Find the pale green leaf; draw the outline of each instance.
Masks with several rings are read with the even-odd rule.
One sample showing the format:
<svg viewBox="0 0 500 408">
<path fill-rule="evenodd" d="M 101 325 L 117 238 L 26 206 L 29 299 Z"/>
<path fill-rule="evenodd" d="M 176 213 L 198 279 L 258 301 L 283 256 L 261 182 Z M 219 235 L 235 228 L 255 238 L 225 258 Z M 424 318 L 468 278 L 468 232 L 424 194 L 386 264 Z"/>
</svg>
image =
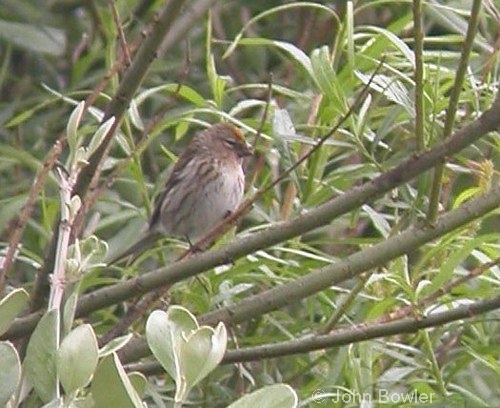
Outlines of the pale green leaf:
<svg viewBox="0 0 500 408">
<path fill-rule="evenodd" d="M 74 155 L 76 150 L 79 146 L 78 139 L 78 128 L 80 124 L 82 118 L 83 112 L 85 106 L 85 102 L 81 101 L 74 109 L 71 114 L 66 127 L 66 132 L 67 136 L 68 144 Z"/>
<path fill-rule="evenodd" d="M 191 389 L 217 367 L 224 355 L 227 343 L 227 332 L 225 327 L 221 322 L 215 329 L 205 326 L 198 328 L 190 337 L 180 339 L 181 343 L 179 360 L 183 376 L 186 383 L 187 390 Z"/>
<path fill-rule="evenodd" d="M 293 408 L 298 406 L 298 398 L 296 392 L 289 385 L 283 384 L 276 384 L 265 387 L 246 395 L 230 405 L 228 408 Z"/>
<path fill-rule="evenodd" d="M 84 387 L 89 383 L 97 365 L 98 359 L 98 349 L 97 340 L 92 327 L 87 323 L 77 327 L 68 334 L 63 340 L 57 354 L 57 369 L 60 381 L 66 393 L 69 394 L 80 388 Z"/>
<path fill-rule="evenodd" d="M 114 124 L 115 122 L 115 117 L 111 117 L 99 127 L 95 133 L 92 137 L 90 142 L 87 148 L 87 156 L 92 155 L 95 151 L 101 144 Z"/>
<path fill-rule="evenodd" d="M 16 289 L 6 295 L 0 302 L 0 336 L 7 331 L 14 319 L 28 306 L 29 296 L 27 292 L 23 289 Z"/>
<path fill-rule="evenodd" d="M 9 342 L 0 342 L 0 407 L 6 406 L 8 401 L 16 391 L 21 379 L 21 363 L 17 352 L 13 345 Z"/>
<path fill-rule="evenodd" d="M 363 209 L 368 216 L 371 220 L 374 226 L 380 233 L 384 238 L 388 238 L 391 230 L 391 228 L 389 224 L 382 214 L 374 210 L 371 206 L 367 205 L 363 205 Z"/>
<path fill-rule="evenodd" d="M 104 357 L 112 353 L 117 351 L 125 346 L 130 340 L 133 336 L 130 332 L 129 334 L 115 338 L 112 340 L 99 350 L 99 357 Z"/>
<path fill-rule="evenodd" d="M 143 408 L 141 400 L 127 376 L 124 369 L 115 353 L 105 356 L 98 366 L 91 384 L 91 391 L 96 408 L 107 408 L 111 407 L 130 408 Z"/>
<path fill-rule="evenodd" d="M 26 49 L 36 52 L 49 54 L 57 56 L 61 55 L 65 52 L 66 42 L 66 37 L 64 31 L 52 27 L 0 20 L 0 38 L 17 46 Z"/>
<path fill-rule="evenodd" d="M 24 363 L 25 374 L 33 386 L 37 394 L 44 403 L 49 402 L 55 397 L 57 381 L 56 370 L 57 334 L 59 323 L 59 312 L 56 308 L 48 312 L 41 318 L 32 334 L 27 347 L 26 356 Z"/>
<path fill-rule="evenodd" d="M 141 398 L 144 394 L 146 390 L 147 384 L 147 380 L 145 376 L 141 373 L 139 372 L 133 372 L 128 374 L 128 377 L 132 385 L 136 391 Z"/>
<path fill-rule="evenodd" d="M 139 112 L 137 104 L 135 99 L 133 99 L 130 104 L 128 111 L 128 114 L 134 127 L 141 131 L 144 131 L 145 127 Z"/>
</svg>

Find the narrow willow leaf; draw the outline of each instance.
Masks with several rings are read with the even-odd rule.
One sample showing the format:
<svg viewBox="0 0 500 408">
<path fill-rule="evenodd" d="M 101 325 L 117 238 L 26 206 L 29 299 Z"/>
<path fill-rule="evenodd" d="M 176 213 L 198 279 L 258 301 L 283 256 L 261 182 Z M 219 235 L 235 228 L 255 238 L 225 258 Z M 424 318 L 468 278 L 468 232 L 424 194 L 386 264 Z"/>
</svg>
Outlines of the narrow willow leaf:
<svg viewBox="0 0 500 408">
<path fill-rule="evenodd" d="M 135 99 L 133 99 L 130 104 L 130 106 L 128 110 L 128 114 L 134 127 L 141 131 L 144 131 L 145 127 L 139 112 L 137 104 Z"/>
<path fill-rule="evenodd" d="M 106 136 L 114 124 L 115 122 L 115 117 L 111 117 L 104 123 L 100 126 L 92 137 L 87 149 L 87 157 L 93 154 L 95 150 L 99 147 Z"/>
<path fill-rule="evenodd" d="M 311 57 L 311 62 L 313 73 L 313 79 L 315 80 L 316 84 L 321 91 L 333 104 L 336 109 L 339 113 L 343 113 L 346 109 L 347 105 L 344 96 L 341 84 L 340 85 L 334 70 L 333 70 L 328 47 L 324 45 L 323 47 L 313 50 Z"/>
<path fill-rule="evenodd" d="M 442 287 L 445 283 L 451 280 L 455 272 L 459 266 L 466 258 L 470 256 L 473 250 L 486 242 L 498 242 L 498 234 L 485 234 L 487 235 L 482 235 L 477 238 L 466 241 L 464 243 L 459 249 L 454 251 L 447 255 L 447 259 L 441 265 L 438 272 L 431 280 L 431 285 L 427 286 L 424 295 L 435 291 Z"/>
<path fill-rule="evenodd" d="M 224 59 L 228 57 L 234 51 L 236 47 L 247 39 L 243 37 L 244 32 L 251 26 L 260 20 L 273 14 L 295 9 L 296 8 L 300 8 L 317 9 L 327 13 L 334 19 L 336 27 L 340 26 L 340 22 L 338 17 L 334 10 L 330 7 L 312 2 L 291 2 L 293 3 L 278 6 L 273 8 L 269 8 L 249 20 L 236 36 L 222 57 Z"/>
<path fill-rule="evenodd" d="M 155 94 L 161 92 L 167 92 L 175 95 L 184 99 L 189 102 L 198 107 L 206 106 L 206 101 L 200 93 L 186 85 L 180 85 L 176 83 L 171 83 L 147 89 L 143 92 L 135 99 L 137 107 L 145 100 Z"/>
<path fill-rule="evenodd" d="M 371 220 L 374 226 L 380 233 L 384 238 L 388 238 L 391 228 L 389 224 L 385 218 L 378 212 L 368 205 L 363 205 L 362 209 L 364 210 Z"/>
<path fill-rule="evenodd" d="M 85 102 L 81 100 L 72 112 L 69 119 L 66 127 L 66 131 L 68 143 L 71 151 L 72 151 L 74 155 L 79 145 L 78 140 L 78 128 L 80 124 L 82 118 L 83 112 L 85 106 Z"/>
<path fill-rule="evenodd" d="M 9 42 L 19 47 L 40 53 L 50 54 L 56 56 L 62 55 L 65 51 L 66 45 L 66 39 L 65 32 L 59 29 L 46 26 L 42 26 L 37 24 L 29 24 L 0 20 L 0 37 Z"/>
<path fill-rule="evenodd" d="M 294 45 L 287 42 L 273 40 L 272 44 L 286 52 L 297 62 L 304 68 L 311 78 L 313 77 L 313 72 L 310 58 L 300 49 Z"/>
<path fill-rule="evenodd" d="M 415 60 L 413 51 L 406 45 L 404 41 L 400 39 L 400 38 L 390 31 L 386 29 L 374 26 L 365 27 L 366 31 L 372 31 L 382 35 L 386 37 L 394 46 L 400 50 L 402 54 L 406 57 L 407 61 L 411 63 L 414 68 L 415 64 Z"/>
</svg>

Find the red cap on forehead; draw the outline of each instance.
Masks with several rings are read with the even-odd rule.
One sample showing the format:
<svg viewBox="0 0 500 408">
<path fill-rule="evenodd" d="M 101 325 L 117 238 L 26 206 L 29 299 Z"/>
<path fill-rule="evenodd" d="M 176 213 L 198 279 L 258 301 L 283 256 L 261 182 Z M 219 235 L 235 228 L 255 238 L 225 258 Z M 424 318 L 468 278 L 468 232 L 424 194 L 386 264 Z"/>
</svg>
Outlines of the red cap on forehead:
<svg viewBox="0 0 500 408">
<path fill-rule="evenodd" d="M 231 126 L 231 130 L 234 137 L 236 139 L 242 143 L 245 143 L 245 139 L 240 129 L 233 125 L 228 125 Z"/>
</svg>

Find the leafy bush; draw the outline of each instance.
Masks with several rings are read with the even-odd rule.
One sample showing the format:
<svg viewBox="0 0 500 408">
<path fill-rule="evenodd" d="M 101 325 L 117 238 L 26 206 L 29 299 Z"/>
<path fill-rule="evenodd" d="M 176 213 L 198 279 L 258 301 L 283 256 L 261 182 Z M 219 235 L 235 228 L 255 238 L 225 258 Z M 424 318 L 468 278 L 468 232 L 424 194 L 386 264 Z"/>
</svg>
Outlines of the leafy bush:
<svg viewBox="0 0 500 408">
<path fill-rule="evenodd" d="M 2 230 L 0 285 L 0 406 L 182 406 L 304 406 L 328 400 L 329 406 L 359 405 L 363 401 L 387 406 L 413 403 L 497 407 L 498 360 L 499 214 L 500 194 L 498 178 L 500 113 L 498 38 L 498 12 L 493 2 L 434 1 L 230 2 L 171 0 L 167 2 L 9 2 L 0 11 L 0 159 L 0 223 Z M 243 130 L 256 152 L 246 165 L 247 193 L 243 205 L 202 242 L 211 248 L 198 254 L 186 243 L 166 236 L 129 263 L 110 264 L 110 260 L 138 239 L 168 171 L 194 131 L 222 120 L 232 122 Z"/>
</svg>

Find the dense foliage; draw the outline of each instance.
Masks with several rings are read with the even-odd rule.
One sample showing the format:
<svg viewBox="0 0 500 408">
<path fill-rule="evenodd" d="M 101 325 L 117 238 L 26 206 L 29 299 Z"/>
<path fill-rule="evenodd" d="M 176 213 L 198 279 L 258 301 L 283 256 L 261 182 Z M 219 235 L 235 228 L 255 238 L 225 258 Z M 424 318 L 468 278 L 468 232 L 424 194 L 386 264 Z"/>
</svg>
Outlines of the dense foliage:
<svg viewBox="0 0 500 408">
<path fill-rule="evenodd" d="M 7 374 L 0 373 L 0 403 L 33 405 L 75 403 L 107 406 L 106 393 L 125 396 L 121 406 L 139 406 L 138 396 L 150 406 L 171 406 L 175 394 L 195 406 L 221 407 L 267 385 L 285 383 L 237 406 L 251 406 L 262 400 L 273 406 L 293 406 L 292 388 L 303 406 L 359 406 L 361 398 L 375 406 L 409 405 L 403 396 L 428 406 L 498 406 L 500 274 L 500 197 L 498 167 L 500 159 L 499 39 L 500 13 L 493 2 L 476 0 L 283 2 L 151 0 L 0 1 L 0 263 L 0 355 Z M 234 228 L 209 236 L 218 239 L 211 249 L 198 253 L 185 242 L 165 237 L 133 261 L 111 265 L 107 262 L 139 238 L 170 168 L 194 132 L 219 121 L 230 121 L 241 128 L 256 153 L 246 164 L 248 204 L 230 220 Z M 174 348 L 161 349 L 164 326 L 178 333 L 199 331 L 218 346 L 193 357 Z M 177 357 L 195 380 L 181 394 Z M 24 361 L 26 374 L 36 389 L 19 392 L 19 361 Z M 173 323 L 154 309 L 167 310 L 171 304 L 188 310 Z M 106 387 L 108 377 L 124 388 Z"/>
</svg>

